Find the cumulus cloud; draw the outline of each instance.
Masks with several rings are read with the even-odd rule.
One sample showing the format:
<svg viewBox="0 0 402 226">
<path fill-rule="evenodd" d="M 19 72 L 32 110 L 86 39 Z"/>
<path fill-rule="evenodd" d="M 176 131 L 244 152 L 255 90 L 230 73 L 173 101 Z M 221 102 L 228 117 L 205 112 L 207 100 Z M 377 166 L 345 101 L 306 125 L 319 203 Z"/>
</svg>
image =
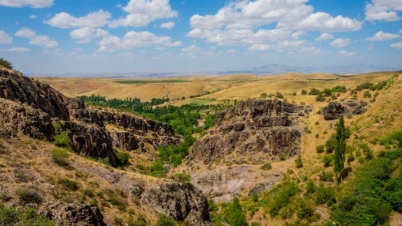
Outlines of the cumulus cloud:
<svg viewBox="0 0 402 226">
<path fill-rule="evenodd" d="M 374 36 L 373 36 L 366 39 L 366 41 L 387 41 L 395 39 L 400 37 L 401 36 L 397 34 L 385 33 L 382 31 L 377 32 Z"/>
<path fill-rule="evenodd" d="M 345 39 L 343 38 L 339 38 L 337 39 L 336 39 L 330 43 L 330 45 L 340 47 L 345 47 L 351 44 L 352 42 L 349 38 Z"/>
<path fill-rule="evenodd" d="M 353 56 L 357 54 L 356 52 L 348 52 L 344 50 L 342 50 L 338 52 L 338 56 Z"/>
<path fill-rule="evenodd" d="M 31 19 L 35 19 L 39 17 L 36 15 L 30 15 L 29 18 Z"/>
<path fill-rule="evenodd" d="M 402 42 L 398 42 L 400 43 L 394 43 L 389 46 L 392 48 L 396 48 L 402 50 Z"/>
<path fill-rule="evenodd" d="M 327 40 L 330 40 L 334 38 L 335 37 L 331 34 L 327 33 L 322 33 L 319 37 L 315 39 L 315 42 L 319 42 Z"/>
<path fill-rule="evenodd" d="M 45 8 L 49 7 L 53 5 L 53 0 L 0 0 L 0 5 L 4 6 L 13 7 L 22 7 L 41 8 Z"/>
<path fill-rule="evenodd" d="M 147 31 L 139 32 L 133 31 L 129 31 L 121 38 L 114 36 L 107 36 L 103 37 L 101 41 L 97 44 L 101 47 L 98 50 L 98 52 L 112 52 L 125 49 L 130 49 L 134 47 L 143 47 L 155 45 L 161 45 L 169 47 L 174 46 L 178 46 L 182 44 L 181 42 L 172 42 L 170 37 L 166 36 L 157 36 L 152 33 Z"/>
<path fill-rule="evenodd" d="M 72 39 L 78 39 L 77 43 L 89 43 L 94 38 L 103 37 L 108 35 L 110 34 L 106 31 L 99 28 L 97 29 L 90 27 L 84 27 L 72 31 L 71 33 L 70 31 L 70 35 Z"/>
<path fill-rule="evenodd" d="M 169 21 L 171 22 L 162 23 L 160 27 L 163 28 L 167 29 L 171 29 L 175 26 L 175 22 Z"/>
<path fill-rule="evenodd" d="M 401 19 L 398 15 L 397 11 L 402 11 L 402 5 L 400 0 L 372 0 L 372 3 L 367 3 L 365 8 L 366 12 L 365 11 L 366 20 L 371 21 L 377 21 L 375 20 L 388 22 L 391 21 L 396 21 Z"/>
<path fill-rule="evenodd" d="M 75 17 L 69 14 L 70 13 L 62 12 L 57 14 L 52 18 L 49 20 L 43 22 L 45 23 L 55 27 L 63 28 L 86 27 L 102 27 L 109 22 L 107 20 L 111 18 L 111 14 L 108 12 L 101 10 L 98 11 L 92 12 L 85 16 L 79 17 Z"/>
<path fill-rule="evenodd" d="M 7 33 L 2 30 L 0 30 L 0 44 L 11 44 L 13 41 L 12 37 L 10 37 Z"/>
<path fill-rule="evenodd" d="M 129 14 L 116 20 L 112 20 L 108 25 L 112 28 L 123 26 L 126 27 L 132 26 L 130 27 L 145 27 L 151 22 L 157 19 L 166 19 L 176 17 L 178 16 L 178 12 L 171 9 L 170 5 L 169 0 L 131 0 L 125 7 L 122 7 L 122 9 Z"/>
<path fill-rule="evenodd" d="M 47 36 L 37 35 L 35 31 L 29 29 L 24 27 L 25 28 L 22 28 L 15 33 L 15 36 L 28 39 L 31 41 L 29 43 L 33 45 L 37 45 L 44 46 L 50 48 L 58 46 L 57 42 L 51 39 Z"/>
</svg>

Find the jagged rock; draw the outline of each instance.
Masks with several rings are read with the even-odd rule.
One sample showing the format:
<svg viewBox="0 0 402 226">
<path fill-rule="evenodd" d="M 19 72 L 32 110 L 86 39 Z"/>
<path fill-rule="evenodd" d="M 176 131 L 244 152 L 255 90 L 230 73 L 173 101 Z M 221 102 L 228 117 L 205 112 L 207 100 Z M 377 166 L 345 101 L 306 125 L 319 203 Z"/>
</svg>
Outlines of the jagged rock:
<svg viewBox="0 0 402 226">
<path fill-rule="evenodd" d="M 356 115 L 359 115 L 364 113 L 368 110 L 363 106 L 361 105 L 357 102 L 352 100 L 348 100 L 348 101 L 342 103 L 336 102 L 330 102 L 328 106 L 323 108 L 323 113 L 325 121 L 326 120 L 332 120 L 340 118 L 341 115 L 345 115 L 349 113 Z"/>
<path fill-rule="evenodd" d="M 191 152 L 192 154 L 190 158 L 199 158 L 203 159 L 206 165 L 213 160 L 224 156 L 228 154 L 232 151 L 237 151 L 238 153 L 251 152 L 262 152 L 276 154 L 285 154 L 291 156 L 296 155 L 299 149 L 298 144 L 301 134 L 300 130 L 292 125 L 297 123 L 297 118 L 304 107 L 288 103 L 275 100 L 250 100 L 237 105 L 233 108 L 222 111 L 217 114 L 216 123 L 215 127 L 207 132 L 207 135 L 200 139 L 195 143 Z"/>
<path fill-rule="evenodd" d="M 56 117 L 63 120 L 69 120 L 69 113 L 67 108 L 65 104 L 66 98 L 60 93 L 49 86 L 49 85 L 40 83 L 29 78 L 21 75 L 17 73 L 13 73 L 6 70 L 0 70 L 0 98 L 8 99 L 14 101 L 19 101 L 47 113 L 51 118 Z"/>
<path fill-rule="evenodd" d="M 250 196 L 252 196 L 254 193 L 259 194 L 263 193 L 265 191 L 272 189 L 278 180 L 271 180 L 273 181 L 269 181 L 264 183 L 260 183 L 256 186 L 250 190 L 249 195 Z"/>
<path fill-rule="evenodd" d="M 210 217 L 208 209 L 208 203 L 207 199 L 200 190 L 196 189 L 193 185 L 189 184 L 168 183 L 160 185 L 156 188 L 147 189 L 145 192 L 137 188 L 135 193 L 137 197 L 141 193 L 141 202 L 149 206 L 156 211 L 171 217 L 177 221 L 184 221 L 190 225 L 199 226 L 208 226 L 212 225 L 210 222 Z"/>
<path fill-rule="evenodd" d="M 55 220 L 59 225 L 78 226 L 87 226 L 91 225 L 96 226 L 106 226 L 103 220 L 103 216 L 98 207 L 90 205 L 74 204 L 63 204 L 57 203 L 59 204 L 52 204 L 45 207 L 47 208 L 42 208 L 39 213 L 50 219 Z"/>
</svg>

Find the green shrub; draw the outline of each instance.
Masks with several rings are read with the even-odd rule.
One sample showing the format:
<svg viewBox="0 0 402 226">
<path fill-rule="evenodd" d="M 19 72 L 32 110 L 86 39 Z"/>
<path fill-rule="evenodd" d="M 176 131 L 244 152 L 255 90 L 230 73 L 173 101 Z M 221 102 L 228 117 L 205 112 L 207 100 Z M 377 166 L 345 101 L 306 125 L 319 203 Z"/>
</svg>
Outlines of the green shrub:
<svg viewBox="0 0 402 226">
<path fill-rule="evenodd" d="M 230 207 L 229 214 L 229 225 L 232 226 L 248 226 L 245 213 L 243 212 L 242 207 L 238 198 L 236 197 L 234 197 L 233 201 Z"/>
<path fill-rule="evenodd" d="M 336 141 L 336 134 L 332 134 L 325 144 L 326 149 L 326 153 L 328 154 L 332 153 L 335 149 Z"/>
<path fill-rule="evenodd" d="M 298 208 L 297 215 L 300 219 L 306 219 L 311 217 L 312 216 L 313 216 L 315 210 L 311 203 L 308 202 L 308 201 L 301 199 L 298 204 Z"/>
<path fill-rule="evenodd" d="M 142 215 L 139 216 L 135 219 L 137 220 L 135 220 L 131 218 L 128 219 L 128 226 L 146 226 L 148 225 L 147 222 L 146 218 Z"/>
<path fill-rule="evenodd" d="M 261 167 L 262 170 L 267 170 L 265 171 L 270 170 L 272 169 L 272 164 L 270 163 L 266 163 L 262 166 Z"/>
<path fill-rule="evenodd" d="M 282 94 L 279 92 L 277 92 L 275 96 L 276 97 L 280 99 L 283 99 L 284 98 L 283 94 Z"/>
<path fill-rule="evenodd" d="M 110 197 L 108 201 L 113 205 L 117 207 L 118 209 L 122 211 L 126 209 L 127 203 L 125 200 L 122 200 L 118 198 L 111 196 L 113 197 Z"/>
<path fill-rule="evenodd" d="M 52 122 L 56 135 L 59 135 L 61 133 L 62 127 L 60 123 L 56 121 L 53 121 L 53 124 Z"/>
<path fill-rule="evenodd" d="M 0 58 L 0 66 L 2 67 L 6 67 L 4 68 L 10 69 L 12 70 L 13 68 L 12 63 L 11 63 L 3 58 Z"/>
<path fill-rule="evenodd" d="M 65 188 L 72 191 L 77 191 L 79 189 L 79 185 L 78 182 L 65 178 L 59 178 L 57 182 Z"/>
<path fill-rule="evenodd" d="M 286 160 L 287 156 L 284 154 L 280 154 L 279 157 L 280 160 L 282 161 Z"/>
<path fill-rule="evenodd" d="M 191 178 L 192 177 L 188 174 L 184 173 L 179 173 L 175 174 L 173 177 L 172 175 L 172 179 L 181 183 L 186 183 L 190 182 Z"/>
<path fill-rule="evenodd" d="M 54 140 L 54 144 L 59 147 L 69 147 L 70 143 L 69 145 L 69 138 L 67 133 L 65 132 L 61 132 L 60 134 L 53 137 Z"/>
<path fill-rule="evenodd" d="M 315 88 L 312 88 L 308 94 L 311 95 L 319 95 L 320 94 L 320 90 Z"/>
<path fill-rule="evenodd" d="M 333 205 L 335 202 L 336 204 L 336 199 L 334 190 L 330 187 L 323 187 L 325 186 L 321 183 L 318 187 L 315 194 L 316 204 L 324 204 Z"/>
<path fill-rule="evenodd" d="M 63 166 L 67 166 L 69 165 L 68 161 L 69 153 L 64 149 L 57 148 L 53 148 L 50 152 L 51 159 L 57 164 Z"/>
<path fill-rule="evenodd" d="M 307 183 L 306 189 L 306 193 L 308 194 L 312 194 L 315 193 L 315 192 L 317 188 L 314 182 L 315 181 L 309 180 Z"/>
<path fill-rule="evenodd" d="M 173 219 L 168 217 L 164 215 L 160 215 L 156 224 L 156 226 L 175 226 L 176 224 L 176 223 Z"/>
<path fill-rule="evenodd" d="M 325 148 L 325 145 L 320 145 L 316 147 L 317 154 L 318 152 L 319 154 L 324 152 Z"/>
<path fill-rule="evenodd" d="M 93 191 L 94 190 L 89 189 L 85 189 L 83 192 L 84 195 L 89 197 L 92 198 L 95 196 L 95 195 Z"/>
<path fill-rule="evenodd" d="M 32 203 L 39 204 L 43 202 L 43 199 L 38 190 L 32 187 L 23 187 L 16 190 L 16 194 L 17 194 L 19 198 L 21 203 L 25 204 Z"/>
<path fill-rule="evenodd" d="M 252 195 L 252 201 L 256 203 L 259 201 L 259 197 L 257 193 L 254 192 Z"/>
<path fill-rule="evenodd" d="M 29 226 L 33 225 L 44 226 L 56 226 L 56 222 L 53 221 L 47 218 L 42 215 L 38 215 L 36 212 L 36 209 L 33 208 L 17 209 L 10 207 L 9 208 L 5 207 L 0 207 L 0 225 L 8 225 Z"/>
<path fill-rule="evenodd" d="M 117 152 L 116 155 L 120 163 L 120 164 L 124 165 L 128 163 L 129 155 L 129 154 L 122 152 Z"/>
<path fill-rule="evenodd" d="M 296 183 L 292 182 L 287 182 L 283 184 L 281 188 L 275 188 L 274 190 L 270 191 L 276 195 L 270 200 L 269 207 L 269 212 L 272 217 L 276 216 L 278 215 L 280 210 L 285 207 L 291 202 L 291 198 L 295 196 L 299 191 L 299 188 L 298 188 Z"/>
<path fill-rule="evenodd" d="M 298 168 L 302 168 L 303 167 L 303 163 L 300 154 L 299 156 L 295 161 L 297 169 Z"/>
<path fill-rule="evenodd" d="M 303 89 L 301 92 L 302 95 L 306 95 L 307 93 L 307 91 Z"/>
<path fill-rule="evenodd" d="M 123 220 L 124 222 L 123 218 L 121 218 L 115 217 L 114 220 L 114 224 L 117 225 L 123 225 Z"/>
<path fill-rule="evenodd" d="M 323 181 L 333 181 L 334 174 L 331 172 L 322 171 L 321 176 L 320 174 L 320 179 Z"/>
<path fill-rule="evenodd" d="M 330 155 L 325 155 L 323 158 L 323 162 L 325 167 L 328 167 L 333 165 L 334 159 L 334 155 L 332 154 Z"/>
</svg>

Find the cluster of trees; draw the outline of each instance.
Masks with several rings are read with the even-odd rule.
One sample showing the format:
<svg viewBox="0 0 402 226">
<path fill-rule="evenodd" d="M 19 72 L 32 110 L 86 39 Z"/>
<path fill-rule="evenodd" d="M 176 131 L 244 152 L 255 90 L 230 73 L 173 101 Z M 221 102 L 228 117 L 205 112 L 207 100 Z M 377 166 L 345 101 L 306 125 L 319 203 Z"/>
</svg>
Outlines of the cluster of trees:
<svg viewBox="0 0 402 226">
<path fill-rule="evenodd" d="M 11 63 L 3 58 L 0 58 L 0 66 L 2 67 L 6 67 L 4 68 L 10 69 L 12 70 L 13 68 L 12 63 Z"/>
<path fill-rule="evenodd" d="M 220 89 L 216 89 L 218 90 L 210 91 L 206 91 L 205 93 L 196 95 L 191 95 L 190 98 L 194 98 L 199 97 L 206 95 L 212 94 L 220 91 Z"/>
</svg>

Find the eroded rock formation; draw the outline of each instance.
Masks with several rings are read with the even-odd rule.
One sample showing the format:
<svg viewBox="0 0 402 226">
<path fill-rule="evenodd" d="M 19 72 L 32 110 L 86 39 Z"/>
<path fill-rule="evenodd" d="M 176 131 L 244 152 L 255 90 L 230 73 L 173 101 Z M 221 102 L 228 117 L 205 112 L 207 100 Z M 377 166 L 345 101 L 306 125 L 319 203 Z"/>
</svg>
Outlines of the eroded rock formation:
<svg viewBox="0 0 402 226">
<path fill-rule="evenodd" d="M 364 114 L 367 110 L 364 105 L 360 104 L 356 101 L 350 100 L 346 101 L 342 103 L 338 102 L 330 102 L 328 106 L 323 108 L 323 113 L 325 121 L 326 120 L 330 120 L 339 119 L 341 115 L 351 114 L 355 115 L 359 115 Z"/>
<path fill-rule="evenodd" d="M 260 152 L 271 153 L 275 155 L 282 154 L 290 156 L 296 155 L 299 149 L 298 145 L 301 135 L 300 129 L 296 127 L 297 118 L 302 112 L 304 107 L 288 103 L 275 100 L 249 100 L 238 105 L 233 108 L 222 111 L 217 114 L 216 124 L 214 128 L 206 132 L 206 136 L 198 140 L 194 145 L 192 152 L 193 158 L 202 158 L 206 164 L 213 160 L 224 156 L 234 151 L 240 154 L 243 153 Z"/>
</svg>

